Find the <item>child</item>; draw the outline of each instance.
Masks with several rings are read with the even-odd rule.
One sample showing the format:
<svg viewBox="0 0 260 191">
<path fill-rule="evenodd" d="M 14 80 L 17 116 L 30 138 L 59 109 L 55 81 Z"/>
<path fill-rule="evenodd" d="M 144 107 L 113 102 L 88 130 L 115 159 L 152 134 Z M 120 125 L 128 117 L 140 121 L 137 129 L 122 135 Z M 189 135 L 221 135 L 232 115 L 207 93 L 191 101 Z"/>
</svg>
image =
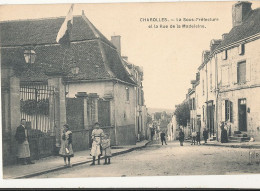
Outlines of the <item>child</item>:
<svg viewBox="0 0 260 191">
<path fill-rule="evenodd" d="M 59 153 L 64 159 L 64 166 L 67 166 L 72 167 L 72 165 L 70 163 L 70 158 L 74 156 L 72 146 L 72 133 L 69 129 L 69 127 L 66 123 L 63 127 L 64 127 L 63 134 L 62 132 L 61 147 Z M 68 165 L 66 161 L 66 160 L 68 157 Z"/>
<path fill-rule="evenodd" d="M 102 140 L 102 145 L 103 153 L 102 153 L 105 158 L 105 162 L 104 165 L 110 164 L 110 157 L 112 156 L 111 152 L 110 141 L 108 134 L 105 134 L 104 138 Z"/>
</svg>

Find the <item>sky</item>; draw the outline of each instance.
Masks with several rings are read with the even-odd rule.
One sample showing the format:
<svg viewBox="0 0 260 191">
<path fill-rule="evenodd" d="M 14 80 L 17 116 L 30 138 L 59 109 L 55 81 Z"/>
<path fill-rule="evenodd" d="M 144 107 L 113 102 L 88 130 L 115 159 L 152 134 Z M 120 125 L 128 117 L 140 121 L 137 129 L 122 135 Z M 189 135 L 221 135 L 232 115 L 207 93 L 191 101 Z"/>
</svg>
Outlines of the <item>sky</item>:
<svg viewBox="0 0 260 191">
<path fill-rule="evenodd" d="M 200 2 L 136 3 L 88 4 L 75 4 L 73 15 L 80 15 L 83 9 L 85 14 L 94 25 L 110 40 L 112 35 L 121 35 L 121 41 L 122 55 L 128 56 L 128 60 L 132 63 L 143 67 L 144 73 L 144 80 L 143 82 L 145 101 L 146 106 L 150 108 L 157 108 L 174 109 L 176 104 L 181 103 L 185 98 L 186 93 L 191 86 L 190 81 L 196 78 L 197 69 L 201 63 L 202 51 L 209 49 L 211 39 L 220 39 L 222 34 L 230 31 L 232 27 L 232 6 L 235 2 Z M 8 20 L 29 19 L 65 16 L 70 8 L 70 4 L 52 5 L 4 5 L 0 6 L 0 21 Z M 204 24 L 207 28 L 148 28 L 149 24 L 161 24 L 174 25 L 179 24 Z M 176 18 L 213 18 L 217 18 L 219 21 L 192 22 L 176 21 Z M 167 18 L 169 21 L 165 23 L 155 22 L 140 22 L 144 18 Z M 260 2 L 252 1 L 252 9 L 260 7 Z"/>
</svg>

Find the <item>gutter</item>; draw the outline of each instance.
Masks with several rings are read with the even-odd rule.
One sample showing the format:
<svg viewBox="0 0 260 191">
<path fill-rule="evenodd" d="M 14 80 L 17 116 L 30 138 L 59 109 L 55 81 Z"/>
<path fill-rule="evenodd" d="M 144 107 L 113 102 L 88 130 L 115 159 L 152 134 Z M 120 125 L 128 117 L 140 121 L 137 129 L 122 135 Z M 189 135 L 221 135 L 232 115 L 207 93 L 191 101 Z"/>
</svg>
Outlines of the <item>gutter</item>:
<svg viewBox="0 0 260 191">
<path fill-rule="evenodd" d="M 81 80 L 65 80 L 65 82 L 70 83 L 77 83 L 82 82 L 80 83 L 89 82 L 100 82 L 109 81 L 113 81 L 120 82 L 120 83 L 129 85 L 137 87 L 137 84 L 133 84 L 133 83 L 126 82 L 117 78 L 111 78 L 107 79 L 97 79 L 93 80 L 95 79 L 85 80 L 87 79 Z"/>
</svg>

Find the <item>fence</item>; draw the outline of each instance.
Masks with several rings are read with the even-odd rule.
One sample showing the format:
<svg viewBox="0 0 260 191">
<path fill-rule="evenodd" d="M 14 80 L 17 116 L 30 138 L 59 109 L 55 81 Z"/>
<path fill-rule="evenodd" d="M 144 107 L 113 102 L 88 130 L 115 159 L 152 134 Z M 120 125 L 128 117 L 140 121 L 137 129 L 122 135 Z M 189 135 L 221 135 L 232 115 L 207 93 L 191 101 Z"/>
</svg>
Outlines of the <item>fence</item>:
<svg viewBox="0 0 260 191">
<path fill-rule="evenodd" d="M 20 102 L 21 118 L 24 119 L 31 124 L 31 129 L 35 129 L 45 133 L 53 131 L 55 116 L 55 105 L 54 92 L 54 88 L 51 87 L 43 84 L 29 84 L 27 85 L 21 85 L 20 90 Z"/>
</svg>

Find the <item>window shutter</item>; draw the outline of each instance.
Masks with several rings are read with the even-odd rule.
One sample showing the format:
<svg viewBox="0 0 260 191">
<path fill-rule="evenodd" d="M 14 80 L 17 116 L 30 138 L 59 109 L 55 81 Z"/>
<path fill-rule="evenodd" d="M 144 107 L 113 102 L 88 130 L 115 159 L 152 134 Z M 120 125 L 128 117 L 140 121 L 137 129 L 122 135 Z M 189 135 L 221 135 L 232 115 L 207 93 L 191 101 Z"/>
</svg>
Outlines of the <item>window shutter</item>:
<svg viewBox="0 0 260 191">
<path fill-rule="evenodd" d="M 250 60 L 249 58 L 246 62 L 246 81 L 250 81 L 251 77 L 251 65 Z"/>
<path fill-rule="evenodd" d="M 233 84 L 236 84 L 237 82 L 237 64 L 238 63 L 234 62 L 232 64 L 232 77 L 233 81 L 232 79 Z"/>
<path fill-rule="evenodd" d="M 225 121 L 225 100 L 222 100 L 221 107 L 222 107 L 221 110 L 222 111 L 221 116 L 222 116 L 221 120 L 224 121 Z"/>
<path fill-rule="evenodd" d="M 230 101 L 229 103 L 230 109 L 230 122 L 233 122 L 233 102 Z"/>
</svg>

